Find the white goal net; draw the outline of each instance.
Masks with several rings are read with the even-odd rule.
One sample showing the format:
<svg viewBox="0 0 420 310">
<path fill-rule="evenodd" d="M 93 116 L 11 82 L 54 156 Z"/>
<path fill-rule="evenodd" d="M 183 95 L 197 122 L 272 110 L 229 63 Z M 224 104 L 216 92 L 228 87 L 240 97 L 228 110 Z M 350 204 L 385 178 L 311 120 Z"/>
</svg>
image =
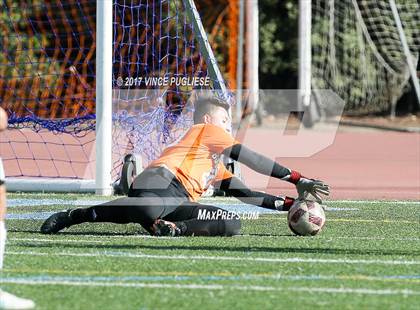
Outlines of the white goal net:
<svg viewBox="0 0 420 310">
<path fill-rule="evenodd" d="M 312 0 L 312 88 L 317 89 L 331 89 L 339 95 L 346 103 L 346 113 L 364 114 L 369 113 L 379 113 L 389 111 L 403 93 L 409 89 L 409 69 L 397 26 L 391 8 L 390 0 Z M 418 0 L 395 0 L 399 15 L 412 57 L 412 63 L 417 66 L 420 47 L 420 8 Z"/>
</svg>

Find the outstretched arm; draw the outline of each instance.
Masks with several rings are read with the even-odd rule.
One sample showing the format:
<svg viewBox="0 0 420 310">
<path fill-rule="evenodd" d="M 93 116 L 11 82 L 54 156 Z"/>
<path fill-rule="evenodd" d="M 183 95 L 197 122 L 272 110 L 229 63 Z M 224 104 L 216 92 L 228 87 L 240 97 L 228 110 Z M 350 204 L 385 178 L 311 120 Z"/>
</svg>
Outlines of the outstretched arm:
<svg viewBox="0 0 420 310">
<path fill-rule="evenodd" d="M 318 202 L 322 202 L 320 195 L 329 195 L 329 186 L 321 181 L 307 178 L 302 176 L 299 172 L 289 169 L 262 155 L 257 153 L 242 145 L 239 141 L 235 140 L 232 136 L 219 127 L 212 125 L 206 125 L 201 135 L 202 143 L 209 148 L 210 151 L 214 153 L 223 154 L 246 165 L 252 169 L 262 174 L 284 180 L 295 184 L 299 195 L 299 199 L 305 199 L 309 193 L 316 198 Z"/>
<path fill-rule="evenodd" d="M 252 204 L 261 207 L 281 211 L 288 211 L 293 203 L 294 199 L 286 196 L 282 197 L 275 196 L 261 192 L 251 190 L 238 178 L 233 176 L 233 177 L 228 178 L 220 181 L 215 184 L 215 187 L 225 191 L 227 195 L 235 197 L 245 203 Z"/>
<path fill-rule="evenodd" d="M 284 180 L 295 184 L 299 195 L 299 199 L 305 199 L 310 192 L 320 203 L 321 201 L 320 194 L 329 195 L 329 186 L 321 181 L 305 178 L 299 172 L 291 170 L 264 156 L 255 152 L 241 144 L 237 144 L 225 149 L 223 153 L 231 158 L 240 162 L 246 165 L 252 169 L 262 174 Z"/>
<path fill-rule="evenodd" d="M 223 154 L 246 165 L 255 171 L 265 175 L 288 181 L 295 184 L 299 179 L 301 175 L 297 172 L 282 166 L 276 162 L 270 159 L 265 156 L 258 153 L 241 144 L 236 144 L 228 148 L 223 151 Z"/>
</svg>

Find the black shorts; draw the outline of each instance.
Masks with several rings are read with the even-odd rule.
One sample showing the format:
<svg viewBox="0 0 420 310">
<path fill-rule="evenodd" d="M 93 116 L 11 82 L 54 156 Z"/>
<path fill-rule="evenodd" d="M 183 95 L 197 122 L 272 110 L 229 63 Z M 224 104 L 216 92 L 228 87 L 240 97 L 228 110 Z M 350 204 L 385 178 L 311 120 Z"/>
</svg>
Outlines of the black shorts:
<svg viewBox="0 0 420 310">
<path fill-rule="evenodd" d="M 151 167 L 144 170 L 141 174 L 136 177 L 131 186 L 128 193 L 128 197 L 139 197 L 158 196 L 164 198 L 171 198 L 182 203 L 190 200 L 190 196 L 185 188 L 182 184 L 171 171 L 164 167 Z"/>
</svg>

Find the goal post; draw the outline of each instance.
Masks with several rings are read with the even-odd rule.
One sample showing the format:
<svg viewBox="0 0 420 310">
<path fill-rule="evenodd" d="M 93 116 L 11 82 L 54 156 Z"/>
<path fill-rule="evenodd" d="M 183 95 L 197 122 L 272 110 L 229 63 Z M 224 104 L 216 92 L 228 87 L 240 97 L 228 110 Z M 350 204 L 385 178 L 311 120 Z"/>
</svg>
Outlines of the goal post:
<svg viewBox="0 0 420 310">
<path fill-rule="evenodd" d="M 245 5 L 246 19 L 246 40 L 245 44 L 246 58 L 246 70 L 247 88 L 249 93 L 248 98 L 249 111 L 251 115 L 256 112 L 259 107 L 259 12 L 258 0 L 254 0 L 252 1 L 246 1 Z"/>
<path fill-rule="evenodd" d="M 420 87 L 419 82 L 416 71 L 416 66 L 414 63 L 414 58 L 410 50 L 402 23 L 399 15 L 397 6 L 394 0 L 389 0 L 393 16 L 394 16 L 395 23 L 397 27 L 402 47 L 404 51 L 405 56 L 407 65 L 410 73 L 410 77 L 411 77 L 418 102 L 419 107 L 420 105 Z M 393 111 L 395 115 L 395 111 L 393 110 Z"/>
<path fill-rule="evenodd" d="M 111 177 L 112 163 L 112 145 L 111 141 L 112 133 L 112 73 L 112 51 L 113 46 L 112 33 L 113 1 L 107 1 L 97 0 L 97 12 L 96 39 L 97 43 L 96 56 L 96 179 L 96 194 L 101 195 L 111 195 L 113 192 Z"/>
<path fill-rule="evenodd" d="M 213 85 L 214 89 L 220 91 L 221 98 L 228 99 L 227 97 L 228 95 L 226 85 L 219 68 L 217 62 L 203 26 L 201 22 L 201 19 L 193 0 L 185 0 L 186 12 L 190 22 L 192 23 L 194 31 L 197 37 L 198 42 L 200 51 L 206 60 L 208 68 L 209 76 L 213 81 Z"/>
<path fill-rule="evenodd" d="M 312 54 L 311 49 L 311 28 L 312 22 L 311 18 L 312 14 L 312 0 L 299 0 L 298 39 L 298 59 L 299 57 L 298 66 L 298 107 L 300 111 L 309 106 L 311 99 L 311 58 Z"/>
</svg>

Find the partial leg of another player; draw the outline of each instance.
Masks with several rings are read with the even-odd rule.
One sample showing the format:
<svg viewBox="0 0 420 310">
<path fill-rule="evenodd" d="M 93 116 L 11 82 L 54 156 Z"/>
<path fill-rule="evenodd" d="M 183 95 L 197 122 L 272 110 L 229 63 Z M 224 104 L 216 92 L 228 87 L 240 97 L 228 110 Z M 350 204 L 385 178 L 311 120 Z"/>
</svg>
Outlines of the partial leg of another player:
<svg viewBox="0 0 420 310">
<path fill-rule="evenodd" d="M 5 214 L 6 216 L 6 191 L 4 183 L 5 181 L 4 173 L 1 158 L 0 159 L 0 270 L 3 266 L 3 261 L 6 239 Z M 33 309 L 35 306 L 34 302 L 30 300 L 17 297 L 0 289 L 0 309 Z"/>
</svg>

